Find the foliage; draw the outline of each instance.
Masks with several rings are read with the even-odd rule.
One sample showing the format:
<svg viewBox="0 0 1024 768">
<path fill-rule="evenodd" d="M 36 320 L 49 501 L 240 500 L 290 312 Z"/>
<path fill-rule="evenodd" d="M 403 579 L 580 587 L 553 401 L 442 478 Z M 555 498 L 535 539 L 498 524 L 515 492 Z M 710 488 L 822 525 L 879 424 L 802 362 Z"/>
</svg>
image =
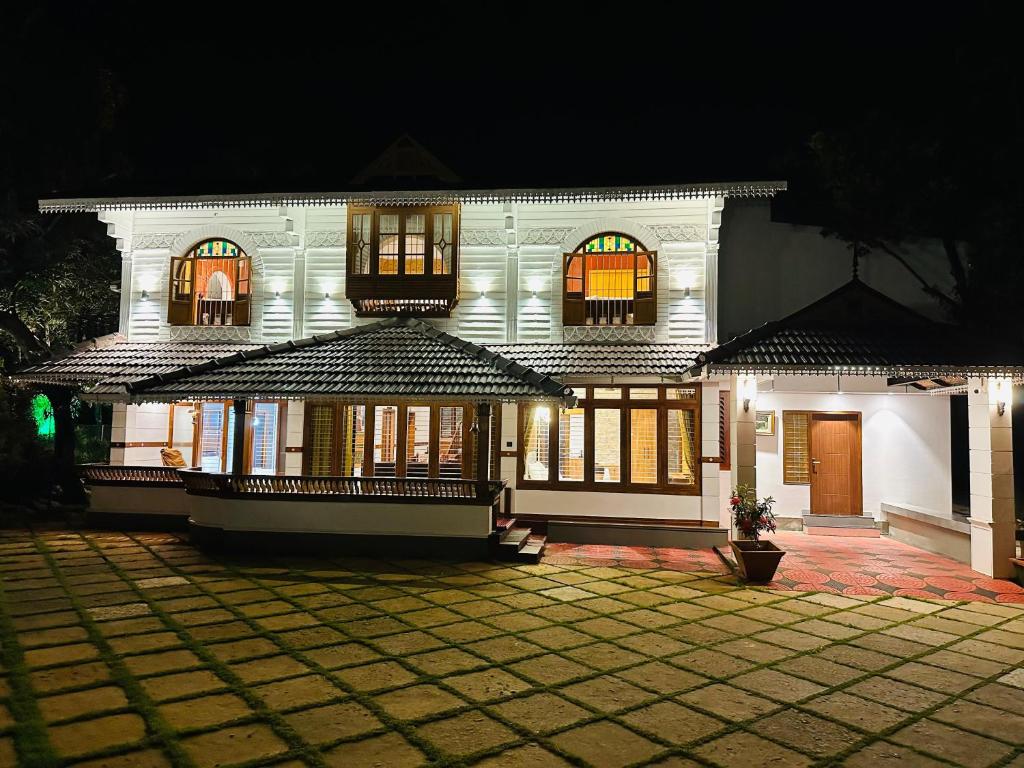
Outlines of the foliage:
<svg viewBox="0 0 1024 768">
<path fill-rule="evenodd" d="M 36 424 L 31 414 L 31 394 L 0 384 L 0 502 L 24 502 L 47 495 L 49 491 L 51 455 L 47 442 L 38 438 Z"/>
<path fill-rule="evenodd" d="M 771 510 L 776 501 L 770 496 L 758 501 L 756 497 L 756 489 L 740 484 L 732 493 L 730 503 L 736 528 L 743 534 L 756 542 L 762 533 L 771 532 L 776 532 L 775 513 Z"/>
</svg>

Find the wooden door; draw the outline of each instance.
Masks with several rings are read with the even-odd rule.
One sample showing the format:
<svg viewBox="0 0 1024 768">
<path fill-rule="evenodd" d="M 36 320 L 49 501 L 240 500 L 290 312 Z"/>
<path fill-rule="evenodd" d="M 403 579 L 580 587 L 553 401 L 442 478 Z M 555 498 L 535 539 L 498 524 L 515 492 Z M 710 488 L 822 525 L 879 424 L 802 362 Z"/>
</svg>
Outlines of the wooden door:
<svg viewBox="0 0 1024 768">
<path fill-rule="evenodd" d="M 811 478 L 811 513 L 827 515 L 862 515 L 860 414 L 838 414 L 812 413 L 810 434 Z"/>
</svg>

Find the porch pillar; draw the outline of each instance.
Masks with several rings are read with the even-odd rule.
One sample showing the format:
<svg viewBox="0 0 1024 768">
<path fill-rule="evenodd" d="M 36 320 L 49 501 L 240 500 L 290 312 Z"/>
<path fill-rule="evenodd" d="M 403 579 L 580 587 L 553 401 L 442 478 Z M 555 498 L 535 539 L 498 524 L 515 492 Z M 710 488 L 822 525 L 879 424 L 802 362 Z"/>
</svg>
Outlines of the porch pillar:
<svg viewBox="0 0 1024 768">
<path fill-rule="evenodd" d="M 719 434 L 720 413 L 719 408 L 719 382 L 706 381 L 701 383 L 701 468 L 701 521 L 719 521 L 720 497 L 720 466 L 721 448 Z M 716 461 L 705 461 L 712 458 Z"/>
<path fill-rule="evenodd" d="M 1008 379 L 968 379 L 968 408 L 970 481 L 971 568 L 994 578 L 1012 577 L 1013 569 L 1009 559 L 1015 555 L 1015 517 L 1012 430 L 1012 382 Z"/>
<path fill-rule="evenodd" d="M 246 415 L 248 400 L 242 399 L 234 399 L 232 405 L 234 417 L 232 455 L 232 475 L 245 475 L 245 460 Z"/>
<path fill-rule="evenodd" d="M 476 412 L 478 432 L 476 437 L 477 449 L 477 468 L 476 475 L 481 491 L 481 496 L 485 493 L 490 474 L 490 414 L 491 408 L 490 403 L 482 402 L 477 405 Z"/>
<path fill-rule="evenodd" d="M 74 416 L 72 410 L 73 391 L 65 387 L 49 387 L 42 390 L 50 402 L 52 408 L 55 428 L 53 445 L 54 457 L 54 479 L 61 489 L 61 498 L 65 503 L 76 504 L 82 503 L 86 500 L 84 488 L 76 470 L 75 455 L 76 444 Z"/>
<path fill-rule="evenodd" d="M 112 408 L 111 441 L 109 460 L 110 465 L 125 465 L 127 426 L 129 407 L 126 403 L 113 403 Z"/>
<path fill-rule="evenodd" d="M 756 442 L 755 427 L 756 405 L 756 380 L 747 376 L 734 376 L 731 381 L 730 408 L 730 420 L 735 422 L 730 427 L 731 437 L 734 441 L 731 453 L 732 486 L 745 485 L 755 489 L 757 484 L 756 469 Z"/>
</svg>

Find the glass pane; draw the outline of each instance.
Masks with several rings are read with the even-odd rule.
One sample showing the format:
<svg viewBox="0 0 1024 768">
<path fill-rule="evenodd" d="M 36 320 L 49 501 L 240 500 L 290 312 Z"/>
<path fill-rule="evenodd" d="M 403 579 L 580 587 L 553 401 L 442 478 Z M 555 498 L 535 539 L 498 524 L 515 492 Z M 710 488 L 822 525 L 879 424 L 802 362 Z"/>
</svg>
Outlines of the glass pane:
<svg viewBox="0 0 1024 768">
<path fill-rule="evenodd" d="M 617 409 L 594 409 L 594 482 L 619 482 L 621 478 L 621 412 Z"/>
<path fill-rule="evenodd" d="M 425 247 L 425 216 L 421 214 L 406 215 L 405 228 L 405 274 L 424 274 Z"/>
<path fill-rule="evenodd" d="M 397 443 L 398 406 L 375 406 L 374 414 L 375 418 L 373 455 L 374 469 L 374 475 L 381 477 L 394 477 L 396 473 Z"/>
<path fill-rule="evenodd" d="M 384 214 L 379 217 L 378 273 L 383 275 L 390 274 L 398 274 L 399 239 L 398 234 L 399 218 L 398 214 Z"/>
<path fill-rule="evenodd" d="M 631 482 L 639 484 L 653 484 L 657 482 L 657 411 L 653 409 L 631 409 L 631 441 L 630 446 Z"/>
<path fill-rule="evenodd" d="M 226 438 L 224 458 L 225 472 L 229 473 L 233 472 L 234 445 L 235 413 L 230 401 L 227 405 L 227 423 L 226 428 L 227 434 Z"/>
<path fill-rule="evenodd" d="M 275 403 L 256 402 L 254 406 L 252 421 L 252 474 L 276 474 L 278 462 L 278 443 L 279 405 Z"/>
<path fill-rule="evenodd" d="M 580 250 L 587 252 L 632 252 L 638 250 L 642 250 L 634 240 L 626 235 L 614 233 L 610 233 L 595 237 L 586 243 Z"/>
<path fill-rule="evenodd" d="M 439 477 L 462 478 L 463 446 L 463 408 L 455 406 L 441 406 L 439 410 Z"/>
<path fill-rule="evenodd" d="M 427 477 L 429 470 L 430 430 L 430 406 L 409 406 L 407 410 L 406 445 L 406 477 Z"/>
<path fill-rule="evenodd" d="M 200 437 L 200 459 L 199 463 L 203 471 L 207 472 L 218 473 L 222 471 L 225 408 L 223 403 L 202 403 L 201 408 Z"/>
<path fill-rule="evenodd" d="M 562 410 L 559 414 L 559 480 L 568 481 L 582 481 L 584 476 L 584 410 L 580 408 Z"/>
<path fill-rule="evenodd" d="M 330 475 L 332 471 L 332 451 L 334 438 L 335 418 L 335 407 L 331 405 L 314 404 L 309 406 L 309 437 L 310 463 L 309 470 L 311 475 L 320 476 Z"/>
<path fill-rule="evenodd" d="M 629 395 L 630 399 L 658 399 L 658 388 L 649 388 L 631 387 L 629 390 Z"/>
<path fill-rule="evenodd" d="M 356 274 L 369 274 L 371 265 L 370 253 L 371 249 L 371 214 L 354 214 L 352 218 L 352 230 L 351 241 L 347 246 L 352 249 L 353 257 L 353 268 Z"/>
<path fill-rule="evenodd" d="M 349 405 L 341 407 L 341 440 L 340 475 L 350 477 L 362 476 L 365 441 L 365 405 Z"/>
<path fill-rule="evenodd" d="M 452 257 L 454 246 L 454 241 L 452 229 L 453 219 L 451 213 L 443 213 L 433 215 L 433 266 L 433 274 L 452 274 Z"/>
<path fill-rule="evenodd" d="M 667 389 L 666 397 L 670 400 L 695 400 L 697 395 L 697 391 L 696 387 L 671 387 Z"/>
<path fill-rule="evenodd" d="M 545 481 L 549 480 L 548 467 L 549 469 L 551 407 L 544 405 L 535 405 L 528 411 L 524 430 L 522 451 L 524 451 L 524 479 Z"/>
<path fill-rule="evenodd" d="M 809 428 L 809 415 L 805 412 L 784 412 L 783 418 L 784 461 L 783 466 L 784 482 L 796 484 L 810 484 L 809 442 L 808 438 Z"/>
<path fill-rule="evenodd" d="M 695 451 L 695 410 L 670 409 L 667 413 L 667 443 L 668 483 L 673 484 L 695 486 L 698 468 L 698 461 Z"/>
<path fill-rule="evenodd" d="M 622 392 L 621 388 L 615 387 L 595 387 L 593 395 L 594 399 L 622 399 Z"/>
</svg>

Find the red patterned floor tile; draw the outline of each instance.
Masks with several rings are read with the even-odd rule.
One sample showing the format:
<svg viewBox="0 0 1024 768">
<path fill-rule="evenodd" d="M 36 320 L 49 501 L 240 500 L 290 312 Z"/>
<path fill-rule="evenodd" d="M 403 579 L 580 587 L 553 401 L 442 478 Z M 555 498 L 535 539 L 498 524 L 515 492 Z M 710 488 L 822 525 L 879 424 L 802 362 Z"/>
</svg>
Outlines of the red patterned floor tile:
<svg viewBox="0 0 1024 768">
<path fill-rule="evenodd" d="M 906 588 L 895 590 L 894 595 L 904 597 L 912 598 L 935 599 L 944 599 L 944 596 L 921 589 Z"/>
<path fill-rule="evenodd" d="M 953 592 L 965 592 L 973 590 L 973 584 L 965 580 L 948 576 L 930 576 L 925 578 L 929 585 L 944 591 Z"/>
<path fill-rule="evenodd" d="M 864 587 L 868 587 L 877 583 L 877 579 L 873 576 L 862 572 L 846 571 L 835 571 L 830 573 L 830 577 L 831 581 L 841 584 L 853 587 L 859 586 Z"/>
<path fill-rule="evenodd" d="M 971 581 L 976 588 L 995 593 L 1024 593 L 1024 588 L 1013 582 L 1003 580 L 988 578 L 976 578 Z"/>
<path fill-rule="evenodd" d="M 824 573 L 811 569 L 786 569 L 781 571 L 781 575 L 786 579 L 795 582 L 823 585 L 828 581 L 828 576 Z"/>
<path fill-rule="evenodd" d="M 996 595 L 995 601 L 1001 603 L 1024 603 L 1024 594 L 1020 593 L 1001 593 Z"/>
<path fill-rule="evenodd" d="M 986 602 L 990 603 L 995 602 L 992 598 L 982 594 L 980 592 L 967 591 L 963 592 L 946 592 L 943 599 L 961 601 L 959 600 L 979 602 Z"/>
<path fill-rule="evenodd" d="M 883 584 L 900 589 L 922 590 L 926 586 L 926 582 L 922 579 L 903 573 L 890 571 L 877 574 L 877 580 Z"/>
<path fill-rule="evenodd" d="M 842 590 L 842 594 L 853 596 L 881 596 L 889 594 L 888 592 L 874 587 L 864 586 L 848 586 Z"/>
</svg>

